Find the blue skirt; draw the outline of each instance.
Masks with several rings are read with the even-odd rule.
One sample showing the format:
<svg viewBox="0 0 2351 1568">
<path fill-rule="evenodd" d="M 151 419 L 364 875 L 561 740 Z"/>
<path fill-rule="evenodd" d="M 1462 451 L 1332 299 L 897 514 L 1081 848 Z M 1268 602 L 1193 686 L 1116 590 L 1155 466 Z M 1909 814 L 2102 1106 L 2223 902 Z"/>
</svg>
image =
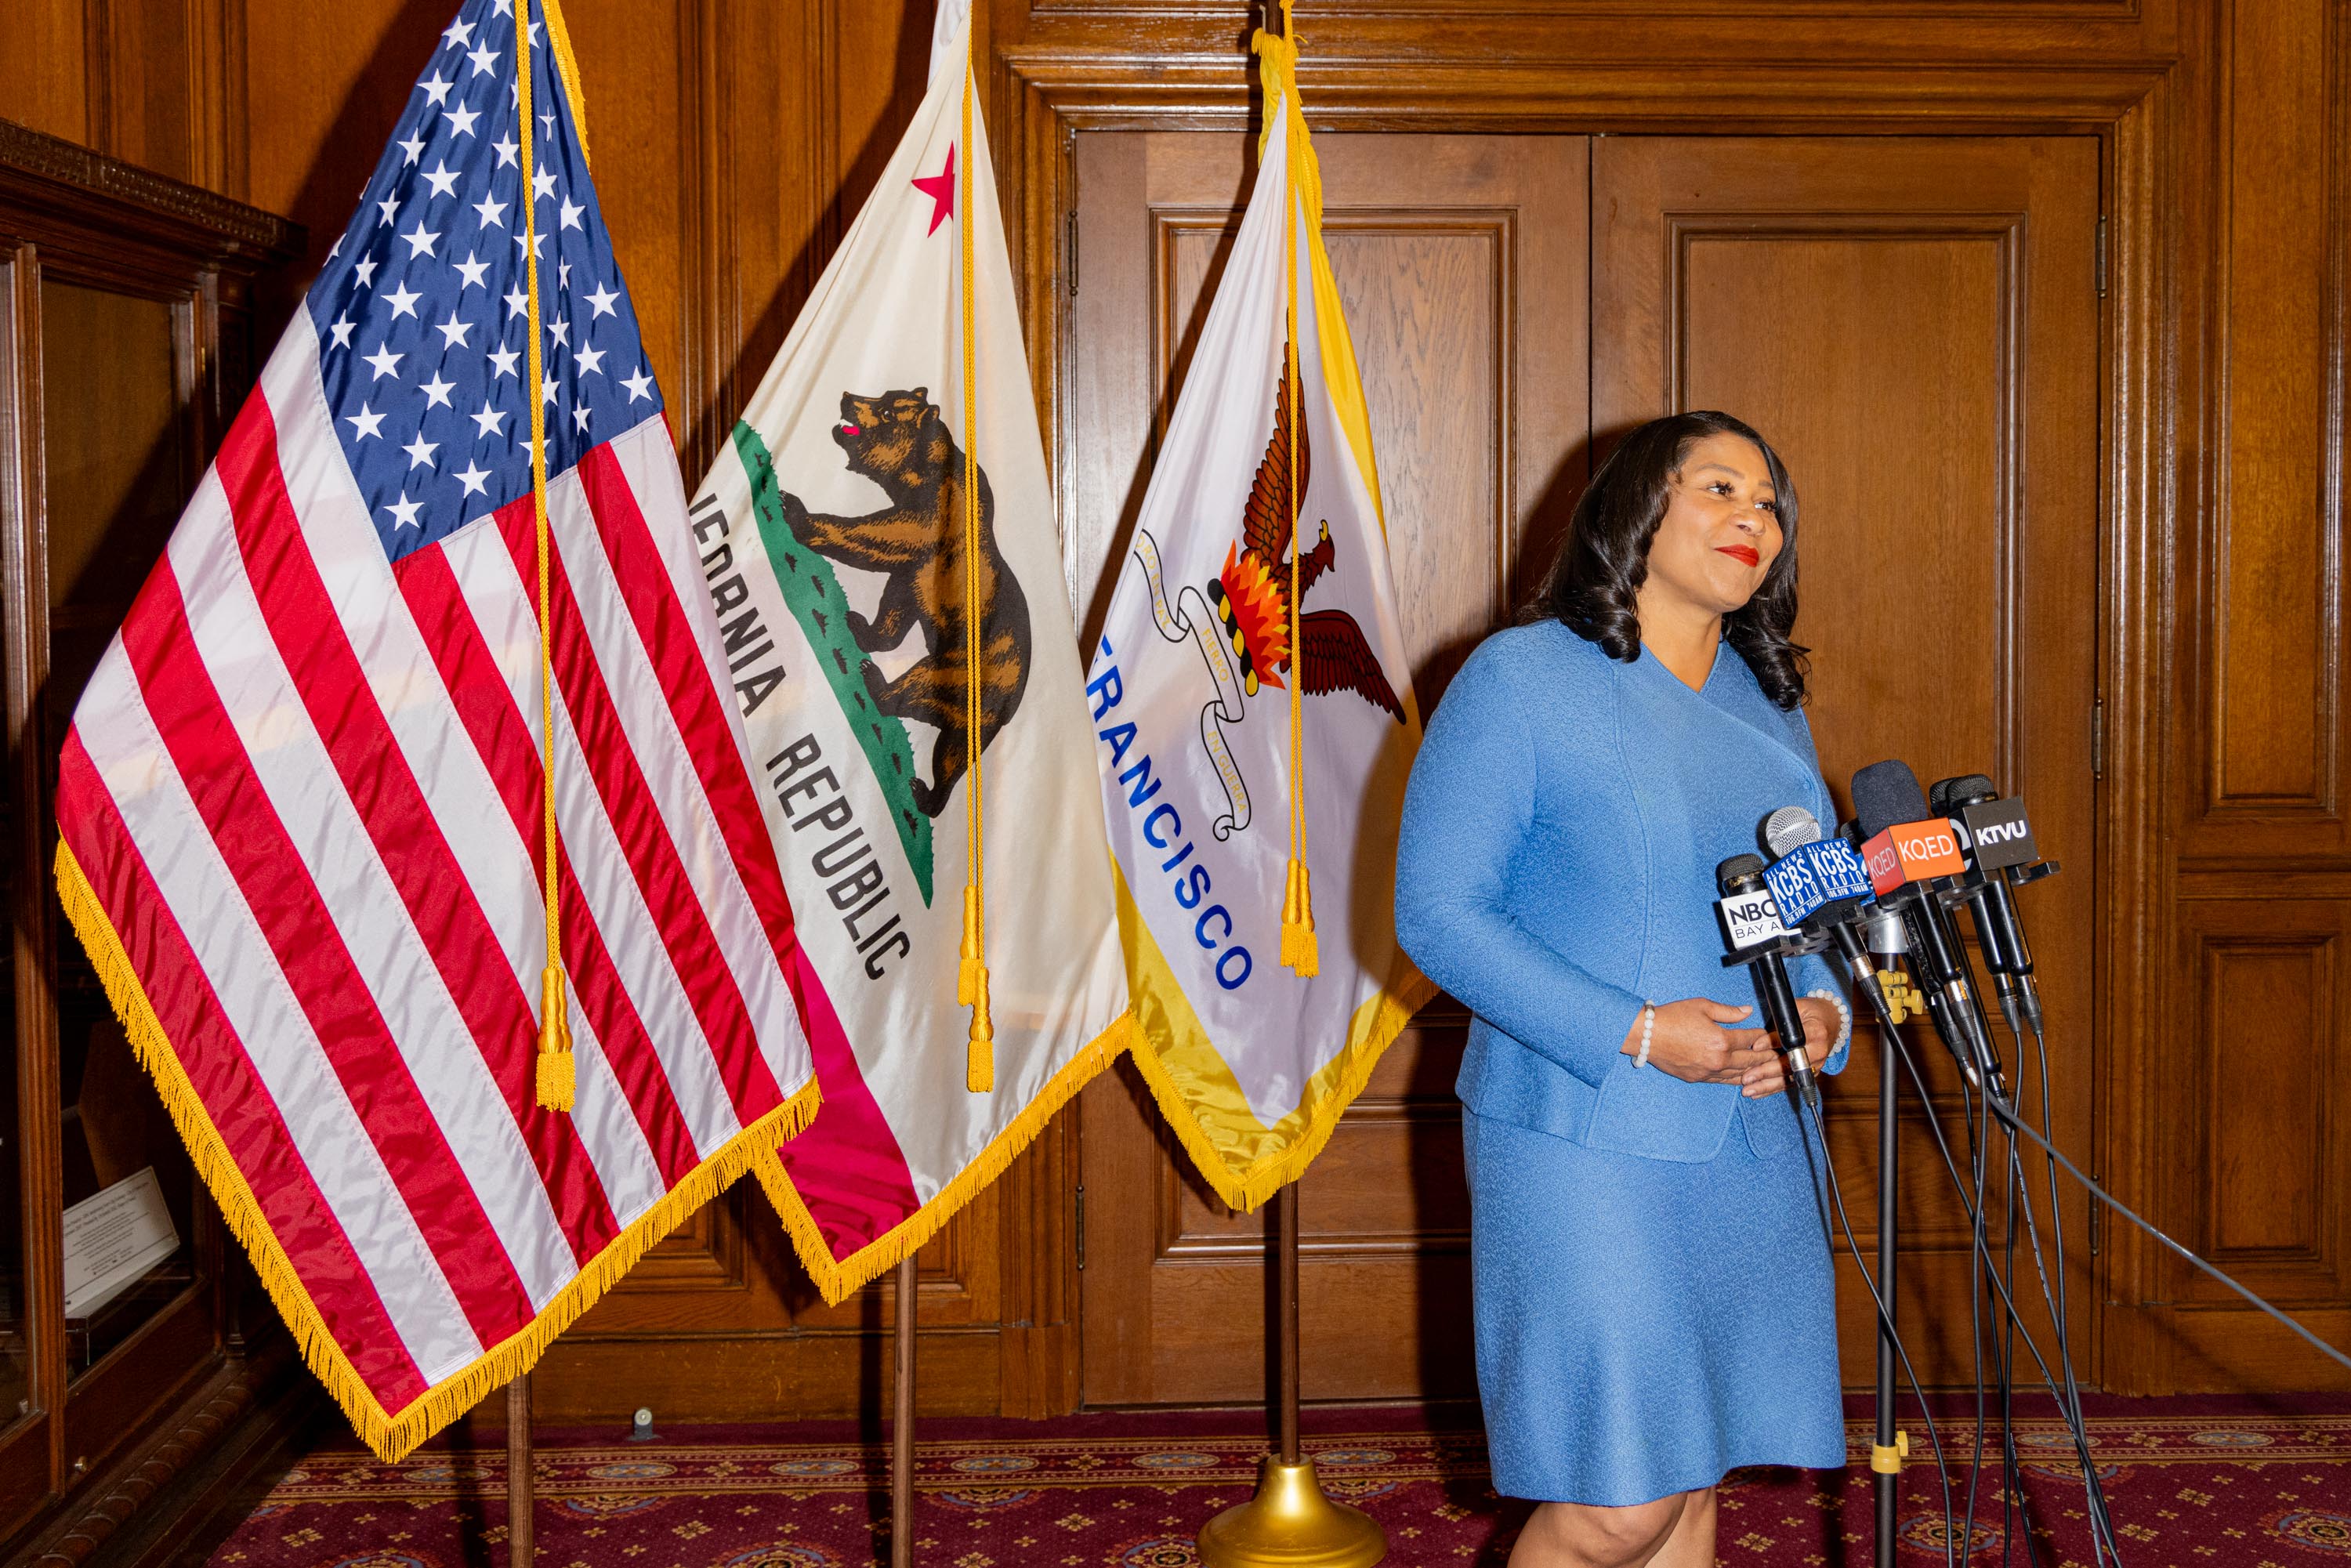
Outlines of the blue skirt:
<svg viewBox="0 0 2351 1568">
<path fill-rule="evenodd" d="M 1710 1163 L 1677 1163 L 1604 1152 L 1464 1110 L 1464 1145 L 1470 1191 L 1476 1359 L 1496 1490 L 1512 1498 L 1623 1507 L 1712 1485 L 1732 1468 L 1761 1464 L 1837 1469 L 1845 1461 L 1831 1264 L 1805 1155 L 1820 1159 L 1811 1136 L 1771 1159 L 1758 1159 L 1736 1121 Z"/>
</svg>

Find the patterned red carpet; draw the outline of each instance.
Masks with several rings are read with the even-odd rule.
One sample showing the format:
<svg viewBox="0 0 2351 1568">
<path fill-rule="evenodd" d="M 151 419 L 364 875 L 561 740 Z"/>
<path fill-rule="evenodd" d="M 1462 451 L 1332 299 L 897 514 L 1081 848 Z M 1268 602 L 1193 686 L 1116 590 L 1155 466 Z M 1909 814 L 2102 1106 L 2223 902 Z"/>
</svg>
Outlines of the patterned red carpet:
<svg viewBox="0 0 2351 1568">
<path fill-rule="evenodd" d="M 861 1568 L 886 1559 L 883 1451 L 845 1423 L 789 1427 L 675 1428 L 645 1444 L 583 1429 L 538 1433 L 537 1528 L 541 1568 Z M 916 1563 L 944 1568 L 1189 1568 L 1202 1522 L 1249 1496 L 1264 1439 L 1261 1421 L 1244 1412 L 1081 1416 L 1050 1422 L 935 1421 L 921 1433 Z M 2351 1399 L 2316 1396 L 2261 1401 L 2092 1399 L 2094 1448 L 2129 1568 L 2351 1568 Z M 505 1568 L 505 1456 L 443 1441 L 391 1468 L 346 1445 L 319 1449 L 287 1475 L 212 1560 L 236 1568 Z M 1500 1566 L 1524 1512 L 1492 1494 L 1477 1431 L 1430 1427 L 1416 1409 L 1310 1411 L 1308 1445 L 1330 1491 L 1379 1518 L 1391 1539 L 1389 1563 Z M 1759 1470 L 1736 1474 L 1723 1497 L 1719 1557 L 1732 1568 L 1867 1568 L 1872 1553 L 1865 1425 L 1851 1427 L 1854 1463 L 1841 1475 Z M 2028 1505 L 2009 1561 L 2053 1568 L 2091 1561 L 2079 1470 L 2053 1418 L 2021 1421 Z M 1941 1558 L 1945 1527 L 1936 1469 L 1927 1461 L 1906 1472 L 1902 1561 L 1922 1567 Z M 1968 1561 L 1978 1568 L 2001 1561 L 2002 1521 L 1988 1469 Z M 1942 1426 L 1947 1448 L 1962 1437 L 1956 1410 Z"/>
</svg>

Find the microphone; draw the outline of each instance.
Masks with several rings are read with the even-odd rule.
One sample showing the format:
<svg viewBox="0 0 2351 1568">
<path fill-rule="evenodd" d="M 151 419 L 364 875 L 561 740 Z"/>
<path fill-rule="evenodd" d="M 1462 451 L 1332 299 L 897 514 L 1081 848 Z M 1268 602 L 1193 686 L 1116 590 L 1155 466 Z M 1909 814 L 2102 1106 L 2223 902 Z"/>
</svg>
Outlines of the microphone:
<svg viewBox="0 0 2351 1568">
<path fill-rule="evenodd" d="M 1750 932 L 1760 926 L 1762 917 L 1754 902 L 1771 903 L 1761 858 L 1743 853 L 1726 860 L 1718 866 L 1718 887 L 1724 897 L 1718 903 L 1730 950 L 1724 959 L 1725 966 L 1745 966 L 1750 969 L 1766 1026 L 1785 1054 L 1790 1075 L 1807 1105 L 1819 1107 L 1817 1081 L 1804 1048 L 1805 1035 L 1782 955 L 1791 940 L 1777 909 L 1771 911 L 1770 923 L 1780 934 L 1756 936 L 1742 947 L 1734 920 L 1733 904 L 1744 906 Z"/>
<path fill-rule="evenodd" d="M 1783 919 L 1796 925 L 1807 937 L 1831 936 L 1854 973 L 1866 983 L 1875 983 L 1875 964 L 1854 925 L 1863 908 L 1874 900 L 1866 871 L 1856 851 L 1844 837 L 1823 840 L 1818 821 L 1802 806 L 1789 806 L 1771 812 L 1761 824 L 1761 841 L 1776 859 L 1763 873 Z"/>
<path fill-rule="evenodd" d="M 1857 822 L 1865 835 L 1862 852 L 1879 901 L 1902 909 L 1915 956 L 1928 983 L 1926 993 L 1929 1017 L 1971 1084 L 1999 1088 L 2001 1077 L 1998 1058 L 1973 997 L 1965 956 L 1936 885 L 1967 872 L 1949 821 L 1933 817 L 1913 771 L 1898 759 L 1886 760 L 1856 771 L 1852 786 Z"/>
<path fill-rule="evenodd" d="M 1962 884 L 1979 941 L 2003 1016 L 2012 1034 L 2022 1039 L 2021 1022 L 2040 1030 L 2043 1019 L 2032 961 L 2005 871 L 2040 859 L 2021 800 L 2001 800 L 1986 776 L 1970 775 L 1938 781 L 1929 798 L 1954 822 L 1970 871 Z"/>
</svg>

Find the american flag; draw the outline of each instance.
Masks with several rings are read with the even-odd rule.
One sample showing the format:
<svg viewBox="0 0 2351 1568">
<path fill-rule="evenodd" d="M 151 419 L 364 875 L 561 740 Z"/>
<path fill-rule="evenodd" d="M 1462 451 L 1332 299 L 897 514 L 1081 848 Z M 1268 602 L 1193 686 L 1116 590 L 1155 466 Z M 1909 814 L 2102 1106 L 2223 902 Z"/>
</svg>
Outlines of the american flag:
<svg viewBox="0 0 2351 1568">
<path fill-rule="evenodd" d="M 795 998 L 803 960 L 757 796 L 662 403 L 590 181 L 559 8 L 529 3 L 533 188 L 523 190 L 513 0 L 468 0 L 437 44 L 357 208 L 81 698 L 60 762 L 58 879 L 69 914 L 204 1173 L 317 1371 L 379 1454 L 395 1458 L 522 1369 L 638 1255 L 812 1110 L 815 1081 Z M 579 1086 L 571 1113 L 541 1110 L 533 1091 L 542 965 L 540 641 L 528 398 L 546 408 L 559 892 Z M 537 214 L 544 374 L 529 387 L 525 204 Z"/>
</svg>

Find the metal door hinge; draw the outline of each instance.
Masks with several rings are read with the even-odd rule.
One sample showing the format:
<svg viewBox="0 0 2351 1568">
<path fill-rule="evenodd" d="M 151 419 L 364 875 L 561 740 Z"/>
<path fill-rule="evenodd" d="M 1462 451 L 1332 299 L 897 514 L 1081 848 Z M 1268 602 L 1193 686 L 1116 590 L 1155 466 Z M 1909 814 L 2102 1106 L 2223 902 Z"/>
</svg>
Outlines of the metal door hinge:
<svg viewBox="0 0 2351 1568">
<path fill-rule="evenodd" d="M 2108 225 L 2106 217 L 2102 214 L 2097 221 L 2095 245 L 2095 277 L 2096 295 L 2102 298 L 2105 297 L 2108 286 L 2107 245 Z"/>
<path fill-rule="evenodd" d="M 1085 1269 L 1085 1187 L 1080 1183 L 1075 1189 L 1074 1239 L 1075 1246 L 1075 1267 L 1080 1272 Z"/>
<path fill-rule="evenodd" d="M 1080 236 L 1079 217 L 1076 210 L 1071 209 L 1066 215 L 1067 287 L 1070 298 L 1076 298 L 1079 291 L 1080 269 Z"/>
<path fill-rule="evenodd" d="M 2093 1202 L 2088 1208 L 2088 1252 L 2090 1257 L 2095 1259 L 2101 1255 L 2103 1235 L 2102 1207 Z"/>
<path fill-rule="evenodd" d="M 2105 747 L 2104 703 L 2102 698 L 2094 701 L 2091 711 L 2091 724 L 2090 745 L 2092 768 L 2094 779 L 2102 779 L 2104 775 Z"/>
</svg>

